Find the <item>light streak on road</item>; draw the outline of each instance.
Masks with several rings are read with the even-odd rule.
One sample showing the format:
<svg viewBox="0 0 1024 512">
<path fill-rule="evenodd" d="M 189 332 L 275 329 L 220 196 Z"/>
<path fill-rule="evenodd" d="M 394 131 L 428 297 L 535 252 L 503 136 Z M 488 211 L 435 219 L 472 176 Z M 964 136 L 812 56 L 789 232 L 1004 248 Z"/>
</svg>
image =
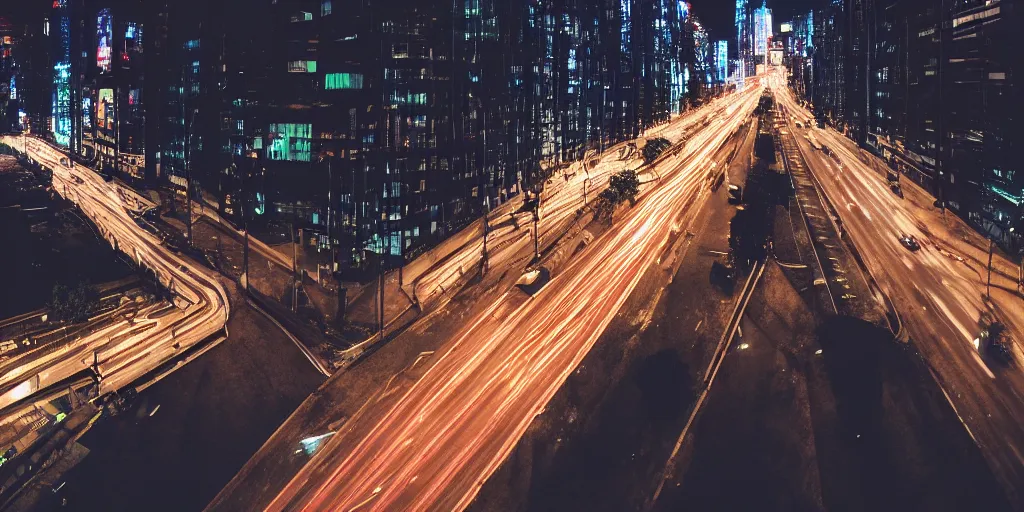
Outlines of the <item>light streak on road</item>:
<svg viewBox="0 0 1024 512">
<path fill-rule="evenodd" d="M 627 147 L 622 143 L 608 149 L 601 155 L 588 157 L 555 174 L 542 193 L 539 228 L 542 244 L 558 236 L 577 216 L 577 212 L 584 207 L 584 189 L 589 204 L 606 188 L 611 175 L 622 170 L 640 168 L 643 162 L 640 152 L 623 160 L 619 156 Z M 522 200 L 514 199 L 503 204 L 488 216 L 491 229 L 488 236 L 488 261 L 491 268 L 508 266 L 514 263 L 524 263 L 532 257 L 532 213 L 516 211 L 522 206 Z M 412 291 L 421 307 L 434 306 L 443 295 L 457 286 L 458 281 L 480 264 L 483 251 L 482 231 L 471 232 L 453 235 L 465 239 L 464 245 L 455 253 L 432 267 L 415 280 Z M 733 118 L 738 107 L 729 96 L 713 101 L 698 109 L 685 113 L 668 123 L 649 129 L 637 142 L 638 149 L 642 148 L 645 140 L 663 137 L 674 143 L 679 142 L 685 134 L 699 128 L 705 120 L 717 118 L 724 119 Z M 669 162 L 677 164 L 689 156 L 684 153 L 666 158 Z M 686 148 L 693 148 L 703 140 L 695 138 L 687 143 Z M 598 164 L 590 167 L 587 161 L 598 159 Z M 710 162 L 709 156 L 702 161 Z"/>
<path fill-rule="evenodd" d="M 461 510 L 468 506 L 485 480 L 500 466 L 531 423 L 593 346 L 647 270 L 671 240 L 671 230 L 681 213 L 692 217 L 709 194 L 710 183 L 703 162 L 723 145 L 754 109 L 760 96 L 761 87 L 751 87 L 720 102 L 735 108 L 723 123 L 711 123 L 691 136 L 684 154 L 665 159 L 660 168 L 661 180 L 643 190 L 639 204 L 621 214 L 614 228 L 597 240 L 533 298 L 524 301 L 511 291 L 467 323 L 466 327 L 440 350 L 433 365 L 415 382 L 365 408 L 332 437 L 270 504 L 268 510 L 430 510 Z"/>
<path fill-rule="evenodd" d="M 27 148 L 29 158 L 52 170 L 54 191 L 77 205 L 94 223 L 103 237 L 114 247 L 153 271 L 162 284 L 174 292 L 176 308 L 168 309 L 164 304 L 151 304 L 141 308 L 133 318 L 111 322 L 79 338 L 55 342 L 15 356 L 0 364 L 0 408 L 5 408 L 22 399 L 80 372 L 97 369 L 100 379 L 100 395 L 117 390 L 135 381 L 223 328 L 229 316 L 228 295 L 219 281 L 200 266 L 175 254 L 158 239 L 137 225 L 129 212 L 139 213 L 148 206 L 134 194 L 127 194 L 115 184 L 107 182 L 93 170 L 77 164 L 71 169 L 61 164 L 63 154 L 46 142 L 32 138 L 2 137 L 0 141 L 14 148 Z"/>
</svg>

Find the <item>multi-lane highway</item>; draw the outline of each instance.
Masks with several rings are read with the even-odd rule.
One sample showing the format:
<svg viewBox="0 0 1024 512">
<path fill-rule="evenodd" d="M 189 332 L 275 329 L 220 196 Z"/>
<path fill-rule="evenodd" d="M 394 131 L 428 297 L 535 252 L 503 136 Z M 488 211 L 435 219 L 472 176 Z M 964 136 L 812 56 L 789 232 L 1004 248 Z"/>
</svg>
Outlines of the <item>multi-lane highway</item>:
<svg viewBox="0 0 1024 512">
<path fill-rule="evenodd" d="M 549 242 L 555 240 L 577 217 L 577 213 L 598 196 L 607 186 L 611 175 L 624 169 L 638 169 L 644 164 L 639 151 L 630 151 L 622 142 L 599 155 L 588 154 L 586 161 L 576 162 L 556 174 L 545 187 L 541 195 L 539 220 L 537 224 L 542 248 Z M 420 272 L 416 272 L 408 288 L 422 307 L 434 305 L 457 285 L 458 281 L 473 268 L 480 264 L 484 249 L 482 229 L 467 229 L 454 236 L 463 241 L 456 253 Z M 505 203 L 488 216 L 490 228 L 487 244 L 488 264 L 490 268 L 503 268 L 528 261 L 533 254 L 533 213 L 518 210 L 523 202 L 517 199 Z M 661 136 L 674 143 L 712 122 L 717 122 L 733 108 L 733 98 L 724 96 L 669 122 L 647 130 L 636 143 L 641 149 L 646 140 Z M 657 175 L 645 176 L 641 180 L 657 179 Z M 413 262 L 409 267 L 419 267 L 423 263 Z"/>
<path fill-rule="evenodd" d="M 811 119 L 811 113 L 799 105 L 784 84 L 782 73 L 775 73 L 769 81 L 797 137 L 799 149 L 823 191 L 838 210 L 843 224 L 871 274 L 898 309 L 907 333 L 932 368 L 952 404 L 1008 492 L 1011 501 L 1017 509 L 1024 508 L 1024 376 L 1020 346 L 1011 347 L 1017 364 L 1006 366 L 981 353 L 975 344 L 984 320 L 994 312 L 1019 341 L 1024 340 L 1024 301 L 1015 292 L 1016 265 L 997 254 L 994 263 L 992 302 L 986 299 L 986 241 L 949 213 L 945 219 L 924 192 L 911 184 L 904 183 L 905 198 L 892 193 L 881 169 L 886 164 L 856 147 L 852 141 L 831 129 L 798 128 L 795 121 Z M 921 243 L 920 251 L 909 251 L 897 238 L 903 234 L 915 236 Z M 811 141 L 829 148 L 834 158 L 816 149 Z"/>
<path fill-rule="evenodd" d="M 481 484 L 496 470 L 567 377 L 595 343 L 647 269 L 657 259 L 674 236 L 684 231 L 709 193 L 710 157 L 754 110 L 762 88 L 752 87 L 723 99 L 718 117 L 692 136 L 679 155 L 671 155 L 659 164 L 660 180 L 644 187 L 639 204 L 617 217 L 615 227 L 591 245 L 534 297 L 525 301 L 517 290 L 507 293 L 475 317 L 434 356 L 433 365 L 411 384 L 398 379 L 353 417 L 317 453 L 267 507 L 271 510 L 340 510 L 361 509 L 384 510 L 463 509 L 473 500 Z"/>
<path fill-rule="evenodd" d="M 0 408 L 6 407 L 80 372 L 92 371 L 98 374 L 101 394 L 121 389 L 224 328 L 229 314 L 228 296 L 222 285 L 207 270 L 176 254 L 138 224 L 130 211 L 136 213 L 146 206 L 131 194 L 127 194 L 92 170 L 79 165 L 69 168 L 62 163 L 63 154 L 44 141 L 25 137 L 3 137 L 0 141 L 16 149 L 27 151 L 29 158 L 52 170 L 54 191 L 77 205 L 93 222 L 109 243 L 152 272 L 174 294 L 173 307 L 159 304 L 145 306 L 132 317 L 109 323 L 102 328 L 76 339 L 63 340 L 18 355 L 0 364 Z"/>
</svg>

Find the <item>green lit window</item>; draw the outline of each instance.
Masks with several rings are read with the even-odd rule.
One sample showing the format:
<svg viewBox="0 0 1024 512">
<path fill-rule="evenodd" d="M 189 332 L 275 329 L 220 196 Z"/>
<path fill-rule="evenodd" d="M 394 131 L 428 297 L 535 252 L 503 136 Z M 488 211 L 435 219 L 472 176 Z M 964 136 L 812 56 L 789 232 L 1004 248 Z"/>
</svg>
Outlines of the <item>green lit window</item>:
<svg viewBox="0 0 1024 512">
<path fill-rule="evenodd" d="M 284 124 L 271 124 L 269 130 L 271 140 L 266 152 L 267 158 L 271 160 L 307 162 L 311 161 L 312 124 L 306 124 L 283 123 Z"/>
<path fill-rule="evenodd" d="M 340 89 L 361 89 L 363 86 L 363 75 L 350 73 L 330 73 L 325 75 L 325 89 L 329 90 Z"/>
</svg>

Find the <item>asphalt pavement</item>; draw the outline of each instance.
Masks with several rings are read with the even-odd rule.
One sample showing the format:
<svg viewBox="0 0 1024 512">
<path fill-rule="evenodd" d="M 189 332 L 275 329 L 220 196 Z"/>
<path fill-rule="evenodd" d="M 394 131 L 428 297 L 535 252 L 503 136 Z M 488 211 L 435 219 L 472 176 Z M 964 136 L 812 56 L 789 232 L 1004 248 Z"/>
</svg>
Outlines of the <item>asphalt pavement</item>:
<svg viewBox="0 0 1024 512">
<path fill-rule="evenodd" d="M 686 154 L 666 161 L 662 184 L 646 193 L 637 206 L 617 221 L 619 228 L 587 251 L 538 295 L 524 304 L 500 298 L 463 326 L 460 333 L 445 343 L 439 354 L 431 355 L 422 376 L 409 377 L 408 373 L 387 383 L 384 391 L 352 418 L 341 418 L 345 428 L 327 441 L 269 508 L 338 507 L 372 501 L 372 508 L 425 507 L 464 508 L 474 497 L 480 485 L 506 457 L 530 423 L 589 350 L 641 278 L 641 270 L 662 253 L 670 231 L 681 229 L 677 218 L 707 182 L 708 158 L 749 113 L 759 92 L 756 87 L 730 98 L 727 114 L 690 138 Z"/>
<path fill-rule="evenodd" d="M 709 197 L 692 222 L 691 235 L 677 234 L 670 254 L 651 266 L 603 335 L 534 422 L 509 457 L 484 486 L 470 510 L 632 510 L 642 508 L 663 475 L 676 439 L 688 419 L 699 383 L 706 372 L 738 295 L 737 278 L 716 277 L 715 266 L 726 261 L 730 221 L 735 211 L 729 203 L 725 184 Z M 753 142 L 753 130 L 743 132 L 712 159 L 721 165 L 730 153 L 737 151 L 727 170 L 729 183 L 744 186 Z"/>
<path fill-rule="evenodd" d="M 896 341 L 866 278 L 854 261 L 807 176 L 802 156 L 790 150 L 785 152 L 796 185 L 792 202 L 775 210 L 775 252 L 784 262 L 771 261 L 742 321 L 740 329 L 683 452 L 680 470 L 667 487 L 655 510 L 852 510 L 1011 510 L 997 482 L 958 417 L 930 375 L 927 364 L 912 348 Z"/>
</svg>

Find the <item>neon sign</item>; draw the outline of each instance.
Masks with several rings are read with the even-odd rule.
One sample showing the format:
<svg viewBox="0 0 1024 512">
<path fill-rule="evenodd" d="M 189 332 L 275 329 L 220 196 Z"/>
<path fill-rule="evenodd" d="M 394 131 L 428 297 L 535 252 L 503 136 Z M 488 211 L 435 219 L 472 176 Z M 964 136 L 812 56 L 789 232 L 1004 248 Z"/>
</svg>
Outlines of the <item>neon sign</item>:
<svg viewBox="0 0 1024 512">
<path fill-rule="evenodd" d="M 104 9 L 99 12 L 97 20 L 97 34 L 98 38 L 97 57 L 97 65 L 102 73 L 108 73 L 111 69 L 111 59 L 112 53 L 111 49 L 112 37 L 112 17 L 110 9 Z"/>
</svg>

